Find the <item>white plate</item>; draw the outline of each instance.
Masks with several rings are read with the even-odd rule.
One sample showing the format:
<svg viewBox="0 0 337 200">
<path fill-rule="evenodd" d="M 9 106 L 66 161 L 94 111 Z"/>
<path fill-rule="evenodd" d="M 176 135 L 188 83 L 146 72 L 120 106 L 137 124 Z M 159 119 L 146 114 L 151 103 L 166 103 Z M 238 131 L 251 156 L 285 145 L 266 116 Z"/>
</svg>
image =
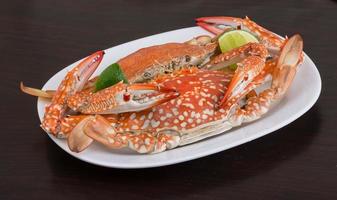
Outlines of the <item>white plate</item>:
<svg viewBox="0 0 337 200">
<path fill-rule="evenodd" d="M 285 98 L 264 117 L 254 122 L 232 130 L 217 136 L 196 143 L 160 153 L 151 155 L 143 155 L 124 150 L 110 150 L 97 143 L 93 144 L 83 152 L 79 153 L 74 153 L 69 150 L 65 140 L 58 139 L 51 136 L 50 137 L 56 144 L 71 155 L 81 160 L 97 165 L 116 168 L 142 168 L 164 166 L 191 160 L 212 154 L 243 144 L 272 132 L 290 123 L 302 115 L 311 108 L 318 98 L 321 90 L 321 81 L 319 73 L 314 64 L 306 54 L 304 64 L 300 68 L 292 85 Z M 163 33 L 136 40 L 107 49 L 103 60 L 95 74 L 99 74 L 102 70 L 119 59 L 143 47 L 172 42 L 184 42 L 196 36 L 209 33 L 198 27 L 191 27 Z M 67 72 L 79 62 L 76 62 L 60 71 L 47 81 L 42 89 L 55 89 Z M 41 121 L 44 114 L 44 108 L 48 102 L 41 99 L 39 99 L 37 104 L 38 108 L 38 113 Z"/>
</svg>

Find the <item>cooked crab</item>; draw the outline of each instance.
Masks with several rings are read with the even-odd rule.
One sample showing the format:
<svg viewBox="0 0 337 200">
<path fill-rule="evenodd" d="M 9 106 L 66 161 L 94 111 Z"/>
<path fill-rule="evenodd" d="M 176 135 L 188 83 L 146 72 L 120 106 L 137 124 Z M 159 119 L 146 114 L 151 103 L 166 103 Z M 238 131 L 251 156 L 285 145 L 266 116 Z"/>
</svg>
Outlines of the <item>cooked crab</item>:
<svg viewBox="0 0 337 200">
<path fill-rule="evenodd" d="M 258 29 L 267 41 L 262 43 L 250 43 L 226 53 L 221 54 L 216 56 L 207 63 L 205 59 L 215 52 L 216 43 L 208 41 L 194 45 L 195 40 L 190 40 L 188 45 L 200 46 L 188 54 L 205 56 L 197 62 L 205 69 L 177 67 L 165 75 L 165 69 L 172 64 L 172 60 L 158 61 L 161 56 L 168 58 L 172 52 L 163 50 L 163 46 L 148 47 L 125 58 L 132 65 L 139 65 L 142 70 L 135 70 L 127 72 L 128 76 L 133 82 L 128 85 L 120 83 L 95 93 L 91 90 L 90 84 L 85 84 L 102 59 L 103 52 L 98 52 L 85 59 L 66 75 L 55 94 L 46 93 L 46 96 L 53 96 L 51 104 L 47 106 L 42 126 L 46 131 L 62 137 L 68 137 L 68 144 L 71 150 L 78 152 L 86 148 L 92 141 L 97 141 L 111 148 L 120 148 L 127 147 L 141 153 L 154 153 L 194 142 L 214 135 L 246 122 L 256 120 L 269 110 L 272 104 L 283 97 L 295 76 L 297 67 L 300 63 L 302 54 L 303 42 L 300 36 L 296 35 L 286 40 L 281 40 L 282 44 L 275 43 L 274 36 L 263 29 Z M 178 66 L 184 66 L 188 63 L 195 64 L 190 59 L 186 60 L 186 54 L 183 50 L 174 56 L 179 59 Z M 254 94 L 253 90 L 266 82 L 271 75 L 272 83 L 270 87 L 258 94 Z M 235 72 L 212 71 L 208 69 L 219 69 L 235 62 L 238 66 Z M 270 53 L 268 43 L 279 47 L 271 60 L 266 61 Z M 65 116 L 66 111 L 70 108 L 80 113 L 80 115 Z M 145 80 L 149 81 L 146 83 L 134 83 Z M 199 47 L 204 49 L 200 55 Z M 154 72 L 147 76 L 146 72 Z"/>
<path fill-rule="evenodd" d="M 108 119 L 101 115 L 89 116 L 85 124 L 80 124 L 81 128 L 70 134 L 79 135 L 85 135 L 111 148 L 117 148 L 128 147 L 140 153 L 153 153 L 162 151 L 201 140 L 219 133 L 219 130 L 225 131 L 242 123 L 256 120 L 269 110 L 271 105 L 283 96 L 293 80 L 302 50 L 302 39 L 297 35 L 288 40 L 281 53 L 282 59 L 276 65 L 272 62 L 264 63 L 263 56 L 250 56 L 239 63 L 239 67 L 233 76 L 219 71 L 200 70 L 195 68 L 182 70 L 166 76 L 158 78 L 154 82 L 163 86 L 176 89 L 180 96 L 148 109 L 138 112 L 131 112 L 123 113 L 113 118 Z M 239 105 L 239 101 L 255 88 L 261 85 L 268 74 L 272 75 L 272 86 L 255 96 L 250 96 L 243 107 Z M 77 145 L 83 147 L 82 143 L 73 142 L 70 146 L 73 150 L 78 149 Z"/>
</svg>

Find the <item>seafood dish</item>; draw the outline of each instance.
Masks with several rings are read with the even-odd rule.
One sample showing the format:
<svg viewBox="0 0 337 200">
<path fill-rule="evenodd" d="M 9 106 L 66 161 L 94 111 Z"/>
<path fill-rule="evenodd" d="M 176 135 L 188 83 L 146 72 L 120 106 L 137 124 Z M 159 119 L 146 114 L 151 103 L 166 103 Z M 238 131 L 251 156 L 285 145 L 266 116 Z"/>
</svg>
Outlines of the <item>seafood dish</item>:
<svg viewBox="0 0 337 200">
<path fill-rule="evenodd" d="M 284 38 L 262 27 L 247 17 L 243 18 L 229 17 L 202 17 L 196 19 L 197 25 L 214 34 L 214 37 L 201 35 L 182 43 L 169 43 L 143 48 L 119 60 L 112 65 L 113 72 L 123 78 L 117 79 L 114 74 L 114 84 L 106 84 L 104 72 L 100 76 L 91 77 L 104 58 L 104 51 L 98 51 L 85 58 L 69 71 L 56 90 L 42 90 L 20 85 L 22 91 L 31 95 L 49 99 L 50 103 L 45 108 L 45 112 L 41 126 L 47 133 L 61 139 L 66 139 L 70 150 L 74 152 L 81 152 L 87 148 L 94 142 L 100 143 L 111 149 L 128 148 L 142 154 L 157 153 L 203 140 L 217 135 L 221 129 L 223 134 L 235 127 L 258 120 L 285 96 L 296 74 L 298 68 L 304 60 L 303 41 L 299 34 Z M 249 34 L 256 38 L 255 42 L 249 41 L 225 51 L 223 45 L 225 34 L 233 36 L 240 31 Z M 103 87 L 97 88 L 101 82 Z"/>
</svg>

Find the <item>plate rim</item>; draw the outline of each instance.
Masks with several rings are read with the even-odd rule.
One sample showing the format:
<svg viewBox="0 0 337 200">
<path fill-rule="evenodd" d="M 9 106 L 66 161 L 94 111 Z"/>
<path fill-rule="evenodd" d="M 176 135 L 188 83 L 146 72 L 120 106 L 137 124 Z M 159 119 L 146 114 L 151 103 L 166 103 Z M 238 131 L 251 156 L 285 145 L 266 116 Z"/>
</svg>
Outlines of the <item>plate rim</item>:
<svg viewBox="0 0 337 200">
<path fill-rule="evenodd" d="M 317 101 L 321 93 L 322 87 L 322 82 L 321 77 L 319 71 L 317 67 L 310 57 L 304 52 L 305 60 L 308 60 L 309 64 L 313 66 L 314 72 L 317 76 L 317 80 L 318 84 L 317 86 L 318 90 L 316 91 L 315 95 L 304 107 L 294 114 L 287 119 L 278 124 L 268 128 L 262 130 L 257 134 L 237 140 L 231 143 L 226 146 L 220 146 L 216 148 L 210 148 L 207 150 L 202 151 L 196 154 L 185 155 L 185 156 L 174 159 L 168 159 L 167 161 L 144 163 L 137 163 L 137 165 L 132 165 L 128 164 L 120 163 L 95 162 L 85 157 L 78 156 L 75 152 L 71 152 L 67 149 L 63 148 L 57 140 L 61 140 L 47 133 L 48 137 L 58 146 L 63 150 L 72 156 L 82 161 L 95 165 L 109 168 L 132 169 L 151 168 L 163 166 L 173 165 L 179 163 L 190 161 L 196 159 L 224 151 L 247 143 L 251 141 L 262 137 L 266 135 L 274 132 L 287 125 L 291 123 L 297 119 L 310 110 Z M 160 33 L 140 38 L 127 42 L 105 49 L 104 51 L 124 45 L 130 43 L 155 36 L 159 36 L 164 34 L 168 34 L 175 31 L 182 31 L 185 29 L 189 29 L 199 27 L 197 26 L 192 26 Z M 63 70 L 68 67 L 77 63 L 83 59 L 83 58 L 64 67 L 57 72 L 50 78 L 45 82 L 42 88 L 44 89 L 48 82 L 55 76 Z M 41 122 L 39 110 L 39 105 L 42 99 L 38 98 L 37 101 L 38 116 Z M 145 156 L 149 154 L 143 155 Z"/>
</svg>

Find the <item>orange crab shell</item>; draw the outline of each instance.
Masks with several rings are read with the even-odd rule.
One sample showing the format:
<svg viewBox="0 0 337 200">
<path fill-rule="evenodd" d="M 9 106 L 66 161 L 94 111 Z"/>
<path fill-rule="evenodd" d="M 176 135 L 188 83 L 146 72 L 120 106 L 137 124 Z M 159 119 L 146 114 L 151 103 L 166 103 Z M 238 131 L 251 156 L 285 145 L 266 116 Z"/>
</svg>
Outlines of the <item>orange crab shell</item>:
<svg viewBox="0 0 337 200">
<path fill-rule="evenodd" d="M 119 64 L 127 79 L 131 82 L 133 82 L 146 71 L 153 69 L 151 68 L 159 67 L 155 65 L 163 66 L 168 65 L 173 62 L 181 62 L 188 63 L 192 61 L 190 60 L 196 58 L 202 60 L 209 54 L 215 51 L 217 44 L 215 43 L 211 43 L 205 46 L 188 44 L 186 43 L 166 43 L 168 44 L 157 45 L 149 47 L 143 48 L 118 61 L 118 65 Z"/>
<path fill-rule="evenodd" d="M 167 87 L 176 89 L 180 94 L 180 96 L 167 102 L 154 107 L 150 109 L 139 112 L 127 113 L 121 114 L 116 127 L 117 132 L 134 131 L 142 131 L 146 130 L 155 133 L 163 129 L 173 129 L 178 131 L 191 129 L 200 125 L 219 119 L 221 116 L 216 114 L 215 109 L 224 94 L 227 85 L 231 79 L 232 74 L 219 71 L 200 70 L 196 68 L 189 69 L 185 69 L 173 74 L 160 76 L 154 81 L 160 83 Z"/>
</svg>

